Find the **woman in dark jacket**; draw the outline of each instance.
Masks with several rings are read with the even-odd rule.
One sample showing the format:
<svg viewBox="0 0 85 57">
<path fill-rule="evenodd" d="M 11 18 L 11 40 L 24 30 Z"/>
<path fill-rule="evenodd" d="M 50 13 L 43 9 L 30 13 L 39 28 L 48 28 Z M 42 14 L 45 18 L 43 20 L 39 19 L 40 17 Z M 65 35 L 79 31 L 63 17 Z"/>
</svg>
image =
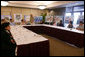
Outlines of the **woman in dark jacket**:
<svg viewBox="0 0 85 57">
<path fill-rule="evenodd" d="M 1 26 L 1 56 L 15 56 L 16 43 L 15 42 L 10 31 L 10 23 L 6 22 L 5 24 L 4 22 Z"/>
</svg>

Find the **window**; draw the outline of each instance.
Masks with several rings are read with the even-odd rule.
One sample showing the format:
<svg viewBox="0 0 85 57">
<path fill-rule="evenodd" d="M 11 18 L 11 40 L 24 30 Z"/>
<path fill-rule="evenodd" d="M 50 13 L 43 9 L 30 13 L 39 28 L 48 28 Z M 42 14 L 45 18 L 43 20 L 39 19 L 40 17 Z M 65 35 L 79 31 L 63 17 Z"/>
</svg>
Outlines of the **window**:
<svg viewBox="0 0 85 57">
<path fill-rule="evenodd" d="M 79 20 L 80 12 L 75 12 L 74 15 L 74 22 L 73 22 L 76 26 L 77 23 L 78 18 Z"/>
<path fill-rule="evenodd" d="M 65 16 L 64 20 L 67 25 L 72 18 L 72 14 L 70 13 L 66 13 Z"/>
<path fill-rule="evenodd" d="M 74 26 L 78 25 L 80 21 L 83 21 L 84 23 L 84 5 L 81 5 L 79 6 L 67 7 L 66 10 L 64 21 L 65 24 L 68 24 L 69 23 L 69 19 L 71 19 L 73 20 L 73 24 Z M 71 17 L 72 17 L 73 18 L 71 18 Z"/>
<path fill-rule="evenodd" d="M 82 12 L 83 17 L 84 16 L 84 12 Z"/>
<path fill-rule="evenodd" d="M 71 13 L 66 13 L 65 16 L 71 16 Z"/>
<path fill-rule="evenodd" d="M 66 12 L 72 12 L 72 7 L 67 7 L 66 10 Z"/>
<path fill-rule="evenodd" d="M 84 11 L 84 6 L 77 6 L 75 7 L 74 7 L 73 11 Z"/>
</svg>

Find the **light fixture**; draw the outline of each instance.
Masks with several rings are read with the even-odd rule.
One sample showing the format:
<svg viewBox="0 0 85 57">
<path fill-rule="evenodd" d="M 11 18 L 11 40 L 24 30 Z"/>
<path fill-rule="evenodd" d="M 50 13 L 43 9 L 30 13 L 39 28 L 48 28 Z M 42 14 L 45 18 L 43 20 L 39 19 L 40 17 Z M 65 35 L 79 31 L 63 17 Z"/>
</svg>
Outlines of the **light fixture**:
<svg viewBox="0 0 85 57">
<path fill-rule="evenodd" d="M 38 8 L 41 9 L 45 9 L 46 7 L 46 5 L 39 5 Z"/>
<path fill-rule="evenodd" d="M 1 6 L 7 6 L 8 4 L 8 2 L 6 1 L 1 1 Z"/>
</svg>

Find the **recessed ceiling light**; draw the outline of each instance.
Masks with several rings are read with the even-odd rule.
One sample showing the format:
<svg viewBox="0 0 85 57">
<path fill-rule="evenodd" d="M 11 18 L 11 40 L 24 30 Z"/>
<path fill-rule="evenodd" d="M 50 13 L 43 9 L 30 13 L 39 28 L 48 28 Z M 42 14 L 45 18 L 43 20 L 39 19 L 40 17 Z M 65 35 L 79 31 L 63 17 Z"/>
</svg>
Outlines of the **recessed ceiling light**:
<svg viewBox="0 0 85 57">
<path fill-rule="evenodd" d="M 46 5 L 39 5 L 38 8 L 41 9 L 45 9 L 46 7 Z"/>
</svg>

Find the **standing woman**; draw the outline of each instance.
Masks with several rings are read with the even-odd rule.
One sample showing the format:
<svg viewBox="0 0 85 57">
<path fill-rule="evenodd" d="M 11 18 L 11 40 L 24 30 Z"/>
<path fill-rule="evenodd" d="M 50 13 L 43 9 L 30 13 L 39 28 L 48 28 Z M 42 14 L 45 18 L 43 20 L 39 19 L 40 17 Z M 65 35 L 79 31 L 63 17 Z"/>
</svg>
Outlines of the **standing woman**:
<svg viewBox="0 0 85 57">
<path fill-rule="evenodd" d="M 4 23 L 1 25 L 1 56 L 15 56 L 15 54 L 16 44 L 10 31 L 10 23 L 8 22 Z"/>
<path fill-rule="evenodd" d="M 34 23 L 34 18 L 32 14 L 30 16 L 30 22 L 32 26 Z"/>
</svg>

